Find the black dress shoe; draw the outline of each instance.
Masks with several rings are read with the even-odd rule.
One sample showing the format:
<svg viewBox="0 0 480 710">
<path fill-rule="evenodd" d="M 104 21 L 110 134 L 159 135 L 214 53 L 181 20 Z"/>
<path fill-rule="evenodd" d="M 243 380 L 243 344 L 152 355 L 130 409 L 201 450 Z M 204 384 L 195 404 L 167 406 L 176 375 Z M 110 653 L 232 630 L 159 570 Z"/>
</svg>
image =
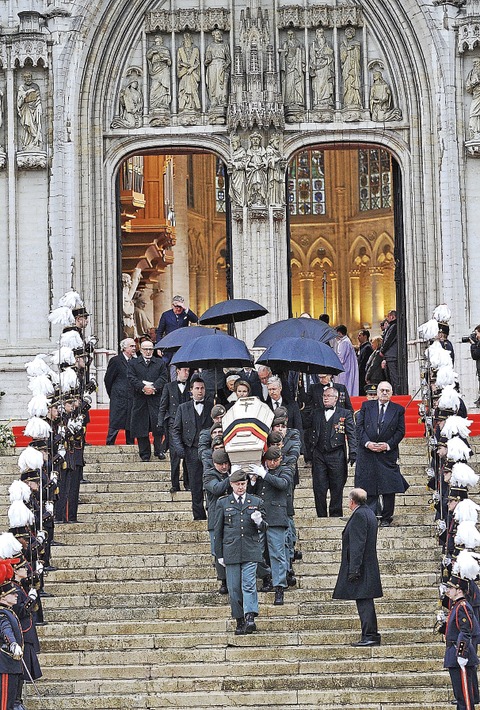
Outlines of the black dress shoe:
<svg viewBox="0 0 480 710">
<path fill-rule="evenodd" d="M 371 647 L 378 646 L 382 645 L 380 640 L 366 639 L 361 639 L 360 641 L 353 643 L 349 644 L 353 647 Z"/>
<path fill-rule="evenodd" d="M 301 560 L 303 559 L 303 555 L 302 551 L 298 550 L 295 550 L 294 553 L 294 557 L 293 559 L 297 561 L 297 560 Z"/>
<path fill-rule="evenodd" d="M 166 459 L 166 457 L 165 453 L 162 452 L 156 455 L 158 459 L 162 461 Z"/>
<path fill-rule="evenodd" d="M 255 616 L 253 612 L 252 612 L 245 614 L 245 633 L 248 634 L 255 632 L 257 629 L 255 622 Z"/>
<path fill-rule="evenodd" d="M 184 490 L 186 491 L 190 491 L 190 487 L 188 485 L 184 485 Z"/>
<path fill-rule="evenodd" d="M 52 598 L 55 596 L 54 594 L 43 591 L 40 591 L 39 594 L 40 597 L 45 598 Z"/>
<path fill-rule="evenodd" d="M 235 635 L 244 635 L 246 634 L 245 625 L 245 619 L 242 617 L 236 619 L 237 624 L 236 627 L 235 631 Z"/>
<path fill-rule="evenodd" d="M 275 588 L 275 594 L 274 605 L 283 605 L 284 603 L 284 588 L 279 586 Z"/>
<path fill-rule="evenodd" d="M 57 570 L 58 568 L 55 567 L 51 565 L 46 565 L 48 566 L 44 566 L 43 570 L 45 571 L 43 572 L 52 572 Z"/>
<path fill-rule="evenodd" d="M 379 525 L 380 528 L 385 527 L 390 527 L 391 525 L 391 521 L 387 520 L 380 520 Z"/>
<path fill-rule="evenodd" d="M 221 581 L 221 585 L 218 591 L 220 593 L 218 594 L 224 595 L 228 594 L 228 589 L 227 585 L 226 580 Z"/>
<path fill-rule="evenodd" d="M 51 546 L 66 546 L 66 543 L 59 542 L 55 540 L 54 539 L 51 543 Z"/>
<path fill-rule="evenodd" d="M 171 487 L 170 489 L 170 493 L 173 493 L 180 492 L 180 488 Z"/>
<path fill-rule="evenodd" d="M 92 482 L 84 478 L 82 478 L 81 480 L 80 478 L 80 483 L 83 484 L 88 484 Z"/>
<path fill-rule="evenodd" d="M 287 584 L 290 588 L 291 587 L 295 586 L 297 582 L 296 577 L 293 570 L 289 570 L 288 572 L 287 570 Z"/>
<path fill-rule="evenodd" d="M 267 575 L 263 578 L 262 582 L 263 582 L 262 586 L 259 591 L 262 592 L 270 592 L 274 591 L 271 575 Z"/>
</svg>

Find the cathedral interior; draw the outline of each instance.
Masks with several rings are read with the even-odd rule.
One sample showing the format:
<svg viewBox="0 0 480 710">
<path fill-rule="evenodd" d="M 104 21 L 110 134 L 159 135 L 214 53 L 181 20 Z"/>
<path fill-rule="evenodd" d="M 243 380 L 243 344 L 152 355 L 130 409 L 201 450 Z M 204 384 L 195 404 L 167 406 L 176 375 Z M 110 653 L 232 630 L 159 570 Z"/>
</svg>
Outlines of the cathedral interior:
<svg viewBox="0 0 480 710">
<path fill-rule="evenodd" d="M 291 316 L 307 313 L 316 318 L 324 312 L 329 314 L 333 324 L 345 323 L 351 334 L 361 328 L 369 328 L 374 336 L 380 332 L 379 323 L 390 309 L 395 308 L 394 251 L 394 213 L 392 177 L 392 158 L 388 150 L 376 145 L 358 145 L 304 149 L 294 156 L 287 168 L 287 189 L 289 231 Z M 139 265 L 142 271 L 138 284 L 133 283 L 137 334 L 157 324 L 162 311 L 170 307 L 170 298 L 178 292 L 185 296 L 191 309 L 199 315 L 216 302 L 232 297 L 230 272 L 235 266 L 230 257 L 228 176 L 223 161 L 211 153 L 190 152 L 171 155 L 162 154 L 134 155 L 123 162 L 119 174 L 121 226 L 120 248 L 122 273 L 132 275 Z"/>
</svg>

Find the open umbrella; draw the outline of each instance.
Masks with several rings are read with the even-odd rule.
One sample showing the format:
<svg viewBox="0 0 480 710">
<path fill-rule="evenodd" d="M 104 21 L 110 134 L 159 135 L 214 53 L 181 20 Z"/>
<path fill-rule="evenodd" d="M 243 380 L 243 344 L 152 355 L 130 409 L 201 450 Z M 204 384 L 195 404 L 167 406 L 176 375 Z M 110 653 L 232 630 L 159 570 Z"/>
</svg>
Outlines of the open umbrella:
<svg viewBox="0 0 480 710">
<path fill-rule="evenodd" d="M 268 310 L 256 302 L 248 299 L 231 299 L 216 304 L 210 308 L 199 318 L 199 322 L 204 325 L 232 324 L 257 318 L 264 315 L 268 314 Z"/>
<path fill-rule="evenodd" d="M 317 373 L 338 374 L 344 370 L 338 357 L 332 348 L 325 344 L 307 337 L 286 337 L 280 339 L 269 347 L 265 351 L 258 359 L 256 363 L 268 366 L 275 371 L 290 370 L 313 374 Z"/>
<path fill-rule="evenodd" d="M 322 321 L 311 318 L 299 317 L 301 318 L 291 318 L 273 323 L 266 327 L 257 337 L 254 342 L 254 347 L 268 347 L 282 338 L 291 337 L 306 337 L 320 342 L 325 343 L 335 338 L 337 334 L 335 330 Z"/>
<path fill-rule="evenodd" d="M 225 367 L 235 367 L 252 366 L 252 357 L 244 342 L 238 339 L 220 332 L 216 331 L 212 337 L 198 337 L 179 348 L 171 360 L 171 364 L 180 367 L 187 366 L 191 368 L 198 368 L 213 369 L 218 366 Z"/>
<path fill-rule="evenodd" d="M 155 348 L 158 348 L 162 350 L 177 350 L 187 343 L 199 337 L 214 335 L 217 330 L 200 326 L 190 326 L 188 327 L 177 328 L 163 337 L 155 344 Z"/>
</svg>

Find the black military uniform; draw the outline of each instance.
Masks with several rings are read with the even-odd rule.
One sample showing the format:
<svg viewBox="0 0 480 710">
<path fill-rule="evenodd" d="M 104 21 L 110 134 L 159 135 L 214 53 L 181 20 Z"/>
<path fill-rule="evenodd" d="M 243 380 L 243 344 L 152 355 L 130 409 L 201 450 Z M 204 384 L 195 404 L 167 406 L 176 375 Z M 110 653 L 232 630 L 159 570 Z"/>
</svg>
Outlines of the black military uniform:
<svg viewBox="0 0 480 710">
<path fill-rule="evenodd" d="M 17 702 L 21 705 L 23 683 L 32 680 L 38 680 L 42 675 L 37 655 L 40 651 L 40 645 L 33 617 L 33 613 L 37 605 L 36 593 L 31 591 L 30 583 L 28 577 L 20 581 L 14 580 L 13 583 L 17 592 L 17 600 L 12 609 L 17 616 L 20 622 L 22 630 L 24 643 L 24 653 L 23 660 L 28 671 L 24 667 L 23 672 L 23 677 L 19 684 L 17 692 Z M 28 564 L 22 556 L 17 562 L 12 565 L 15 570 L 24 567 L 29 568 Z"/>
<path fill-rule="evenodd" d="M 13 710 L 22 676 L 23 671 L 21 659 L 23 655 L 23 636 L 20 622 L 16 614 L 11 608 L 16 593 L 16 589 L 12 582 L 4 578 L 9 574 L 4 564 L 0 564 L 0 577 L 1 581 L 0 588 L 0 640 L 2 652 L 0 654 L 0 673 L 1 677 L 0 688 L 0 710 Z M 11 603 L 7 595 L 11 595 Z"/>
<path fill-rule="evenodd" d="M 216 506 L 218 499 L 231 492 L 230 481 L 228 474 L 228 468 L 224 474 L 216 468 L 215 464 L 220 465 L 229 462 L 228 454 L 223 450 L 219 450 L 214 452 L 212 464 L 204 469 L 203 480 L 203 487 L 206 496 L 207 522 L 211 545 L 211 553 L 215 556 L 214 533 Z M 215 557 L 215 566 L 218 580 L 224 582 L 226 579 L 225 567 L 219 564 Z M 226 593 L 226 583 L 224 590 L 221 586 L 220 593 Z"/>
</svg>

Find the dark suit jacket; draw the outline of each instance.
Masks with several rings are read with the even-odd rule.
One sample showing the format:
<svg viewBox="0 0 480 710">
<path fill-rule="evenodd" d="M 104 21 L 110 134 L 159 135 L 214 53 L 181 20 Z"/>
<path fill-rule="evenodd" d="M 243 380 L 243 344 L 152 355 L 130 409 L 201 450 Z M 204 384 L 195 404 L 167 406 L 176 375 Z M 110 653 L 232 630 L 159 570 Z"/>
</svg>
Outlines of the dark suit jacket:
<svg viewBox="0 0 480 710">
<path fill-rule="evenodd" d="M 163 389 L 160 401 L 158 416 L 158 426 L 166 429 L 174 423 L 177 410 L 180 404 L 190 401 L 190 395 L 189 382 L 187 381 L 183 394 L 180 391 L 177 381 L 173 381 L 166 384 Z"/>
<path fill-rule="evenodd" d="M 354 510 L 345 527 L 342 534 L 342 558 L 336 585 L 333 594 L 334 599 L 371 599 L 383 596 L 376 547 L 378 524 L 375 514 L 367 505 L 361 505 Z M 354 582 L 348 582 L 348 576 L 352 574 L 360 574 L 359 579 Z"/>
<path fill-rule="evenodd" d="M 370 341 L 367 341 L 360 346 L 358 356 L 359 381 L 360 391 L 359 390 L 360 396 L 364 394 L 366 367 L 369 358 L 373 351 L 372 345 Z"/>
<path fill-rule="evenodd" d="M 128 381 L 127 372 L 128 361 L 122 353 L 109 359 L 104 379 L 104 384 L 110 399 L 109 424 L 110 428 L 115 429 L 129 429 L 133 397 L 132 389 Z"/>
<path fill-rule="evenodd" d="M 159 358 L 152 358 L 148 367 L 142 355 L 130 360 L 127 369 L 128 380 L 133 390 L 133 400 L 131 416 L 130 432 L 133 437 L 143 437 L 148 436 L 149 431 L 156 431 L 158 416 L 158 411 L 163 388 L 167 381 L 167 371 L 163 360 Z M 144 381 L 152 382 L 157 392 L 153 395 L 147 395 L 143 393 Z"/>
<path fill-rule="evenodd" d="M 287 427 L 291 429 L 296 429 L 299 431 L 302 442 L 302 451 L 303 449 L 303 424 L 302 419 L 298 405 L 296 402 L 291 400 L 285 396 L 284 391 L 282 391 L 282 406 L 287 408 L 288 414 L 288 420 Z M 265 402 L 273 412 L 274 410 L 273 403 L 270 396 L 267 396 Z"/>
<path fill-rule="evenodd" d="M 393 360 L 397 359 L 398 354 L 397 341 L 397 321 L 391 321 L 384 334 L 381 349 L 382 354 L 386 360 Z"/>
<path fill-rule="evenodd" d="M 186 327 L 191 323 L 198 323 L 198 316 L 191 311 L 184 311 L 177 317 L 173 311 L 173 309 L 171 309 L 162 313 L 156 333 L 157 342 L 163 337 L 173 331 L 181 327 Z"/>
<path fill-rule="evenodd" d="M 328 443 L 329 448 L 326 450 L 331 451 L 335 449 L 342 448 L 346 455 L 346 446 L 348 440 L 349 456 L 350 459 L 355 459 L 357 454 L 357 440 L 354 421 L 352 412 L 347 409 L 343 409 L 337 406 L 331 419 L 332 423 L 330 439 Z M 324 428 L 327 424 L 324 409 L 318 409 L 313 413 L 312 430 L 312 445 L 314 449 L 321 440 Z"/>
<path fill-rule="evenodd" d="M 201 430 L 210 427 L 212 423 L 210 413 L 213 406 L 213 400 L 205 397 L 203 410 L 201 416 L 197 416 L 194 406 L 194 401 L 192 400 L 182 404 L 178 407 L 172 430 L 172 441 L 174 448 L 179 455 L 184 458 L 185 447 L 194 447 L 198 446 L 199 435 Z"/>
<path fill-rule="evenodd" d="M 355 486 L 363 488 L 369 495 L 373 495 L 403 492 L 407 489 L 408 485 L 400 472 L 398 461 L 399 452 L 398 447 L 405 434 L 405 410 L 402 406 L 392 402 L 388 404 L 382 426 L 378 433 L 378 419 L 379 405 L 378 401 L 372 400 L 363 403 L 361 408 L 357 415 L 357 427 L 358 449 L 355 477 Z M 391 450 L 378 453 L 365 448 L 366 442 L 386 442 Z"/>
<path fill-rule="evenodd" d="M 315 384 L 310 387 L 307 394 L 307 408 L 315 409 L 318 408 L 324 408 L 323 401 L 323 395 L 324 387 L 320 384 Z M 341 384 L 331 383 L 329 386 L 334 388 L 340 393 L 337 402 L 338 406 L 353 411 L 353 407 L 351 403 L 350 397 L 345 385 Z"/>
</svg>

